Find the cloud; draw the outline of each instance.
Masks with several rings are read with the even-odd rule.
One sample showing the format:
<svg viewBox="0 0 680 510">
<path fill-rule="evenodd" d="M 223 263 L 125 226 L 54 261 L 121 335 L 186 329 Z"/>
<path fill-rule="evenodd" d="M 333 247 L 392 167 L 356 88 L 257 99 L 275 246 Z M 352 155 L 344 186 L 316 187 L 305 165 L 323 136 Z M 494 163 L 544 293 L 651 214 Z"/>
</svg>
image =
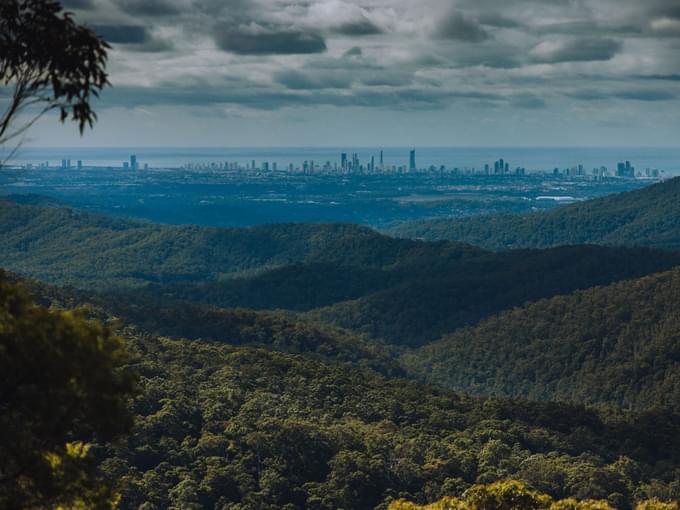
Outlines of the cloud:
<svg viewBox="0 0 680 510">
<path fill-rule="evenodd" d="M 321 53 L 327 50 L 324 38 L 316 32 L 305 32 L 295 29 L 285 29 L 277 27 L 268 27 L 252 23 L 246 26 L 241 25 L 237 26 L 226 24 L 219 25 L 215 30 L 214 39 L 219 49 L 241 55 L 269 55 L 308 54 Z"/>
<path fill-rule="evenodd" d="M 524 109 L 543 109 L 547 107 L 547 104 L 544 99 L 533 94 L 526 93 L 524 94 L 519 94 L 511 98 L 510 104 L 513 106 Z"/>
<path fill-rule="evenodd" d="M 614 93 L 615 98 L 640 101 L 667 101 L 675 99 L 677 95 L 669 91 L 653 90 L 627 90 Z"/>
<path fill-rule="evenodd" d="M 274 81 L 290 89 L 297 90 L 314 90 L 330 88 L 340 88 L 342 89 L 351 87 L 352 79 L 346 74 L 329 74 L 315 75 L 311 73 L 292 70 L 276 73 L 274 76 Z"/>
<path fill-rule="evenodd" d="M 166 16 L 179 14 L 181 11 L 179 7 L 174 3 L 167 0 L 114 0 L 117 5 L 126 13 L 137 16 Z"/>
<path fill-rule="evenodd" d="M 150 38 L 146 27 L 137 25 L 95 25 L 91 27 L 97 34 L 109 43 L 124 44 L 142 44 L 148 42 Z"/>
<path fill-rule="evenodd" d="M 652 102 L 674 100 L 678 96 L 670 91 L 640 89 L 618 90 L 607 91 L 591 89 L 585 89 L 565 94 L 569 97 L 576 99 L 587 101 L 598 101 L 612 99 L 618 99 Z"/>
<path fill-rule="evenodd" d="M 157 53 L 174 51 L 175 47 L 172 42 L 164 39 L 159 39 L 155 38 L 147 41 L 147 42 L 140 44 L 130 44 L 126 46 L 126 49 L 142 53 Z"/>
<path fill-rule="evenodd" d="M 79 9 L 86 10 L 91 9 L 95 6 L 92 0 L 62 0 L 61 3 L 64 8 L 69 9 Z"/>
<path fill-rule="evenodd" d="M 435 32 L 437 38 L 454 40 L 467 42 L 478 43 L 486 40 L 490 37 L 486 30 L 477 22 L 466 18 L 459 11 L 451 11 L 438 23 Z"/>
<path fill-rule="evenodd" d="M 383 30 L 371 21 L 365 18 L 361 20 L 348 22 L 332 27 L 331 31 L 339 34 L 351 36 L 376 35 L 383 33 Z"/>
<path fill-rule="evenodd" d="M 650 26 L 652 32 L 658 35 L 668 37 L 680 37 L 680 18 L 661 17 L 663 18 L 658 18 L 651 21 Z"/>
<path fill-rule="evenodd" d="M 525 26 L 518 21 L 514 19 L 504 16 L 497 12 L 488 12 L 490 13 L 485 13 L 479 16 L 478 21 L 480 24 L 497 28 L 517 28 Z"/>
<path fill-rule="evenodd" d="M 343 56 L 347 58 L 350 57 L 359 57 L 363 55 L 363 52 L 361 48 L 357 46 L 355 46 L 351 48 L 344 52 Z"/>
<path fill-rule="evenodd" d="M 675 81 L 680 82 L 680 74 L 654 74 L 650 75 L 638 75 L 634 77 L 636 78 L 646 80 Z"/>
<path fill-rule="evenodd" d="M 553 41 L 544 41 L 535 46 L 529 53 L 535 62 L 544 63 L 579 62 L 611 60 L 622 48 L 622 42 L 610 38 L 590 37 L 591 38 L 568 39 Z"/>
</svg>

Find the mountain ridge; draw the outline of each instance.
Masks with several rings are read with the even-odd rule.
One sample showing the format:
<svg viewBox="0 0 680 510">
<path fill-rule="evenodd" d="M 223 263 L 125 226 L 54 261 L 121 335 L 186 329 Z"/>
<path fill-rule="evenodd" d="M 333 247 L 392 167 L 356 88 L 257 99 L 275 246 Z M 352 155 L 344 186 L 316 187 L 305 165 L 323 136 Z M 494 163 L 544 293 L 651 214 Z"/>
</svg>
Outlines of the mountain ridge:
<svg viewBox="0 0 680 510">
<path fill-rule="evenodd" d="M 556 208 L 551 210 L 525 214 L 485 215 L 461 219 L 443 219 L 425 220 L 398 225 L 386 232 L 400 237 L 430 240 L 454 240 L 469 243 L 487 249 L 497 250 L 513 248 L 542 248 L 560 245 L 590 243 L 617 246 L 644 246 L 656 248 L 680 248 L 680 176 L 641 189 L 607 196 Z"/>
</svg>

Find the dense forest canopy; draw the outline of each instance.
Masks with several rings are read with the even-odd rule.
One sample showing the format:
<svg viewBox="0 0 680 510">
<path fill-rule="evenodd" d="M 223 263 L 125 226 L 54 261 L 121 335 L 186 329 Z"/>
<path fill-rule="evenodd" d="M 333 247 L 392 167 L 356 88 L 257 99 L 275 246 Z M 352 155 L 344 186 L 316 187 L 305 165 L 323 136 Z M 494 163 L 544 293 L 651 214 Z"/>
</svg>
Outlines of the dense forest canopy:
<svg viewBox="0 0 680 510">
<path fill-rule="evenodd" d="M 511 477 L 521 479 L 556 498 L 573 497 L 607 499 L 621 509 L 630 508 L 639 498 L 679 498 L 680 445 L 676 432 L 680 418 L 669 413 L 603 416 L 583 408 L 557 404 L 534 404 L 517 401 L 477 400 L 398 379 L 388 379 L 371 371 L 297 355 L 201 342 L 173 341 L 128 332 L 127 343 L 139 356 L 133 365 L 140 374 L 143 392 L 135 401 L 136 430 L 124 446 L 101 446 L 102 471 L 124 482 L 121 504 L 123 508 L 137 508 L 146 502 L 148 508 L 312 509 L 384 509 L 390 498 L 404 497 L 425 503 L 446 495 L 459 495 L 473 483 L 486 483 Z"/>
<path fill-rule="evenodd" d="M 80 466 L 80 490 L 92 500 L 117 501 L 110 482 L 117 482 L 120 508 L 244 509 L 414 509 L 429 503 L 432 508 L 506 509 L 505 491 L 545 509 L 674 510 L 660 501 L 680 499 L 679 384 L 680 253 L 670 250 L 585 245 L 493 252 L 456 242 L 397 239 L 354 225 L 282 225 L 237 229 L 153 225 L 54 206 L 0 202 L 1 263 L 23 276 L 2 276 L 5 290 L 28 286 L 38 305 L 19 300 L 34 316 L 73 322 L 66 336 L 121 347 L 109 327 L 122 337 L 133 357 L 116 359 L 114 374 L 138 373 L 139 391 L 127 408 L 112 394 L 118 416 L 135 415 L 131 434 L 122 443 L 106 441 L 114 433 L 82 433 L 83 443 L 68 441 L 79 428 L 73 425 L 49 451 Z M 67 288 L 21 279 L 25 275 L 74 286 Z M 41 467 L 47 489 L 60 479 Z M 130 395 L 129 379 L 122 379 L 119 393 Z M 10 431 L 26 419 L 13 417 Z M 14 444 L 10 434 L 0 448 Z M 4 492 L 6 502 L 19 492 Z M 85 317 L 109 324 L 100 327 Z M 74 354 L 73 363 L 86 363 Z"/>
<path fill-rule="evenodd" d="M 221 229 L 185 226 L 161 226 L 112 218 L 64 208 L 0 202 L 0 230 L 5 240 L 0 262 L 10 269 L 33 277 L 116 294 L 106 299 L 165 308 L 203 304 L 227 308 L 280 309 L 304 312 L 313 320 L 332 323 L 388 343 L 415 347 L 503 310 L 535 300 L 669 269 L 680 263 L 680 254 L 675 252 L 584 246 L 492 253 L 458 243 L 410 241 L 390 238 L 366 228 L 349 225 L 276 225 L 243 229 Z"/>
<path fill-rule="evenodd" d="M 473 327 L 460 330 L 418 350 L 404 355 L 404 364 L 423 379 L 473 394 L 575 402 L 591 404 L 612 404 L 629 410 L 659 407 L 677 408 L 680 404 L 680 267 L 671 271 L 540 301 L 490 318 Z"/>
<path fill-rule="evenodd" d="M 135 427 L 126 443 L 94 445 L 102 476 L 120 481 L 120 508 L 189 508 L 290 509 L 385 508 L 392 499 L 405 498 L 423 503 L 445 496 L 460 496 L 474 484 L 515 478 L 555 498 L 603 499 L 624 510 L 647 498 L 673 499 L 680 497 L 680 444 L 676 433 L 680 420 L 671 410 L 634 414 L 612 410 L 602 414 L 579 406 L 511 400 L 484 400 L 453 393 L 379 373 L 347 355 L 354 344 L 344 343 L 345 352 L 321 354 L 313 348 L 289 348 L 274 344 L 276 336 L 291 339 L 294 324 L 272 322 L 268 313 L 244 312 L 243 326 L 238 327 L 238 313 L 226 320 L 219 342 L 172 340 L 145 333 L 129 322 L 119 330 L 133 356 L 128 366 L 140 375 L 140 391 L 133 404 Z M 35 298 L 46 304 L 71 306 L 84 297 L 80 293 L 32 283 Z M 316 336 L 322 344 L 332 345 L 326 332 L 302 328 L 301 333 L 310 346 Z M 115 326 L 116 320 L 96 304 L 89 312 Z M 251 341 L 248 322 L 273 343 Z M 356 343 L 356 357 L 363 357 L 362 343 Z"/>
<path fill-rule="evenodd" d="M 438 219 L 417 221 L 396 226 L 389 232 L 402 237 L 436 240 L 455 240 L 494 250 L 518 248 L 541 248 L 561 245 L 591 243 L 624 246 L 644 246 L 662 248 L 680 248 L 680 176 L 642 189 L 609 196 L 562 207 L 550 211 L 516 215 L 484 215 L 462 219 Z"/>
</svg>

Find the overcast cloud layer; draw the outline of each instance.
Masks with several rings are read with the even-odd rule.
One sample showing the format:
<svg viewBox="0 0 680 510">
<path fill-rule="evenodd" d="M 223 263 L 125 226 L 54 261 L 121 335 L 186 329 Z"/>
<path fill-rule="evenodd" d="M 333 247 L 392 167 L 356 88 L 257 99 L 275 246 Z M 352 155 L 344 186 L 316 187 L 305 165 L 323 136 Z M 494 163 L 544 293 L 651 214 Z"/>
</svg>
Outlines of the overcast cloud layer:
<svg viewBox="0 0 680 510">
<path fill-rule="evenodd" d="M 81 143 L 73 133 L 58 129 L 54 120 L 41 123 L 32 142 L 37 145 L 84 143 L 90 145 L 518 145 L 677 145 L 680 138 L 680 0 L 305 0 L 68 0 L 63 3 L 112 44 L 109 67 L 113 86 L 99 101 L 100 123 Z"/>
</svg>

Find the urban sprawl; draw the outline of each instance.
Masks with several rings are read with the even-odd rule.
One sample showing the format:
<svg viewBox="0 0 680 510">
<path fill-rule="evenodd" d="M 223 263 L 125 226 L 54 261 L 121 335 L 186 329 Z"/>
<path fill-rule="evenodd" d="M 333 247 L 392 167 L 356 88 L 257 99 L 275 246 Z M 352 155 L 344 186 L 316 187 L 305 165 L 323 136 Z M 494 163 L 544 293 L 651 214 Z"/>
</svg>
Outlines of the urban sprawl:
<svg viewBox="0 0 680 510">
<path fill-rule="evenodd" d="M 327 161 L 321 164 L 311 160 L 306 160 L 299 165 L 279 165 L 275 162 L 264 161 L 259 163 L 254 159 L 247 163 L 232 161 L 186 163 L 179 168 L 186 170 L 211 171 L 222 171 L 249 174 L 274 173 L 329 175 L 358 175 L 436 173 L 448 173 L 460 175 L 526 175 L 527 169 L 521 166 L 513 167 L 502 158 L 491 164 L 485 164 L 482 168 L 436 166 L 420 167 L 416 164 L 416 150 L 410 150 L 407 165 L 384 164 L 384 151 L 380 151 L 378 158 L 372 155 L 368 161 L 362 162 L 356 153 L 341 153 L 339 160 L 335 162 Z M 609 177 L 634 179 L 639 178 L 660 178 L 660 170 L 653 168 L 647 168 L 643 170 L 636 170 L 629 161 L 617 163 L 613 168 L 602 166 L 586 170 L 582 164 L 565 168 L 556 167 L 543 173 L 576 177 L 605 178 Z M 123 170 L 150 170 L 149 163 L 140 164 L 136 155 L 131 155 L 128 161 L 124 161 L 119 168 Z M 82 160 L 76 160 L 74 165 L 70 159 L 62 159 L 60 169 L 89 169 L 98 167 L 91 165 L 85 165 Z M 56 168 L 50 166 L 49 161 L 38 165 L 30 164 L 22 165 L 22 169 L 39 169 Z"/>
</svg>

